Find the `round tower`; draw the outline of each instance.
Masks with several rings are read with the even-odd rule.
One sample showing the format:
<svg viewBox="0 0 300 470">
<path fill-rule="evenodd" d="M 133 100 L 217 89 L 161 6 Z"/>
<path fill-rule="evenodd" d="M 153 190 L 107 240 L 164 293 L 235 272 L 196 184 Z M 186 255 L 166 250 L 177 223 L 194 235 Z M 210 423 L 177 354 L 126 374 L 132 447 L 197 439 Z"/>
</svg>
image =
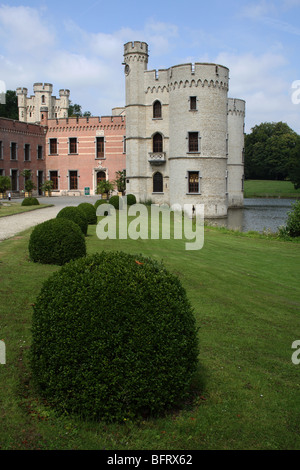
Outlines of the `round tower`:
<svg viewBox="0 0 300 470">
<path fill-rule="evenodd" d="M 243 186 L 244 182 L 244 131 L 245 109 L 245 100 L 229 98 L 228 101 L 228 159 L 227 163 L 228 179 L 228 207 L 242 207 L 244 198 L 244 190 Z"/>
<path fill-rule="evenodd" d="M 139 155 L 146 155 L 146 143 L 145 138 L 146 132 L 146 122 L 144 109 L 145 105 L 144 73 L 147 69 L 148 59 L 148 46 L 145 42 L 135 41 L 124 44 L 124 62 L 126 105 L 126 167 L 127 193 L 131 193 L 135 195 L 139 201 L 146 199 L 146 180 L 143 167 L 144 163 L 140 161 Z"/>
<path fill-rule="evenodd" d="M 170 133 L 169 156 L 170 180 L 170 204 L 204 204 L 204 212 L 205 218 L 215 218 L 227 216 L 226 176 L 227 158 L 226 151 L 227 117 L 228 68 L 217 64 L 196 63 L 178 65 L 169 69 L 169 105 Z"/>
<path fill-rule="evenodd" d="M 26 112 L 27 104 L 27 98 L 28 90 L 29 89 L 20 87 L 16 89 L 16 91 L 18 102 L 19 120 L 25 122 L 27 122 L 27 110 Z"/>
<path fill-rule="evenodd" d="M 70 94 L 70 90 L 66 89 L 61 89 L 60 91 L 59 89 L 60 103 L 60 113 L 59 117 L 62 118 L 66 118 L 68 117 L 69 101 Z"/>
</svg>

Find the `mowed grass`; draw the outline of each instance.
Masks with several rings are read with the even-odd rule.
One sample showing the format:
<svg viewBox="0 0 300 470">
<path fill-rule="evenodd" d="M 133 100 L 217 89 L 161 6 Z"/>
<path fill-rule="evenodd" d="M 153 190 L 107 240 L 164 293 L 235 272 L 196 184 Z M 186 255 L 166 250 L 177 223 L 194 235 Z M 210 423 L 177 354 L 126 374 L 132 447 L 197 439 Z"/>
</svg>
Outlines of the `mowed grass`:
<svg viewBox="0 0 300 470">
<path fill-rule="evenodd" d="M 44 280 L 60 267 L 35 264 L 28 259 L 28 243 L 30 230 L 0 244 L 0 338 L 5 341 L 7 352 L 7 364 L 0 366 L 1 389 L 0 402 L 0 449 L 47 449 L 124 450 L 285 449 L 300 449 L 300 366 L 292 363 L 292 343 L 300 337 L 300 251 L 299 244 L 261 238 L 249 238 L 206 227 L 204 246 L 200 251 L 186 251 L 183 240 L 99 240 L 96 235 L 96 226 L 90 226 L 87 239 L 88 253 L 94 253 L 103 250 L 118 250 L 150 256 L 163 261 L 168 269 L 179 276 L 193 305 L 199 331 L 200 350 L 199 365 L 192 387 L 193 398 L 180 409 L 158 419 L 141 419 L 135 422 L 127 421 L 117 424 L 108 424 L 101 422 L 84 422 L 80 418 L 67 415 L 59 416 L 36 395 L 32 387 L 28 356 L 31 339 L 30 334 L 32 307 Z"/>
<path fill-rule="evenodd" d="M 300 189 L 296 190 L 293 184 L 289 181 L 283 181 L 261 180 L 246 180 L 244 184 L 244 193 L 245 197 L 250 198 L 263 197 L 300 198 Z"/>
<path fill-rule="evenodd" d="M 0 217 L 3 217 L 17 214 L 21 213 L 35 210 L 54 206 L 51 204 L 43 204 L 28 206 L 22 206 L 21 203 L 17 202 L 2 202 L 2 205 L 0 205 Z"/>
</svg>

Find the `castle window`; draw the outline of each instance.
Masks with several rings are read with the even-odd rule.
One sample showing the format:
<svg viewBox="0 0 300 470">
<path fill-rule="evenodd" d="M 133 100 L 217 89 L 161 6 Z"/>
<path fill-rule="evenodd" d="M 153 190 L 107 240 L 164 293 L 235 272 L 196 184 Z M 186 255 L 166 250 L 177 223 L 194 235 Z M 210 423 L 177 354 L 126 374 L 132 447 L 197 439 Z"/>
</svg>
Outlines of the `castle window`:
<svg viewBox="0 0 300 470">
<path fill-rule="evenodd" d="M 56 155 L 57 153 L 57 139 L 55 138 L 50 138 L 49 141 L 49 154 L 52 155 Z"/>
<path fill-rule="evenodd" d="M 24 161 L 30 161 L 30 144 L 25 144 L 24 147 Z"/>
<path fill-rule="evenodd" d="M 161 118 L 162 116 L 162 109 L 160 101 L 158 101 L 158 100 L 154 102 L 153 107 L 153 118 Z"/>
<path fill-rule="evenodd" d="M 53 183 L 52 190 L 58 190 L 58 171 L 51 170 L 49 173 L 49 177 L 50 181 L 54 182 Z"/>
<path fill-rule="evenodd" d="M 105 181 L 106 179 L 106 173 L 104 171 L 101 171 L 97 172 L 96 178 L 97 180 L 97 186 L 101 181 Z"/>
<path fill-rule="evenodd" d="M 195 171 L 189 171 L 188 174 L 188 193 L 199 193 L 199 188 L 200 190 L 199 183 L 199 172 Z"/>
<path fill-rule="evenodd" d="M 163 139 L 161 134 L 159 133 L 155 133 L 153 137 L 153 153 L 159 153 L 163 151 Z"/>
<path fill-rule="evenodd" d="M 37 151 L 37 159 L 41 160 L 42 158 L 43 160 L 43 146 L 39 145 L 38 144 Z"/>
<path fill-rule="evenodd" d="M 199 150 L 198 136 L 198 132 L 189 132 L 188 137 L 188 151 L 191 152 L 198 152 Z"/>
<path fill-rule="evenodd" d="M 96 137 L 96 158 L 104 158 L 104 137 Z"/>
<path fill-rule="evenodd" d="M 14 169 L 12 169 L 11 172 L 11 190 L 14 191 L 18 191 L 19 183 L 19 177 L 18 170 Z"/>
<path fill-rule="evenodd" d="M 195 96 L 191 96 L 190 99 L 190 110 L 192 111 L 197 110 L 197 97 Z"/>
<path fill-rule="evenodd" d="M 45 102 L 45 95 L 42 95 L 42 96 L 41 100 L 44 105 Z"/>
<path fill-rule="evenodd" d="M 17 160 L 17 143 L 13 142 L 11 142 L 10 149 L 10 156 L 11 160 Z"/>
<path fill-rule="evenodd" d="M 0 159 L 3 159 L 3 143 L 4 142 L 0 141 Z"/>
<path fill-rule="evenodd" d="M 163 177 L 161 173 L 160 172 L 156 172 L 153 176 L 153 193 L 162 193 L 163 191 Z"/>
<path fill-rule="evenodd" d="M 75 137 L 71 137 L 73 138 L 69 138 L 69 154 L 77 154 L 77 138 Z"/>
<path fill-rule="evenodd" d="M 69 171 L 69 189 L 72 190 L 77 190 L 78 188 L 78 172 L 76 171 Z"/>
<path fill-rule="evenodd" d="M 123 153 L 126 153 L 126 136 L 124 136 L 123 139 Z"/>
</svg>

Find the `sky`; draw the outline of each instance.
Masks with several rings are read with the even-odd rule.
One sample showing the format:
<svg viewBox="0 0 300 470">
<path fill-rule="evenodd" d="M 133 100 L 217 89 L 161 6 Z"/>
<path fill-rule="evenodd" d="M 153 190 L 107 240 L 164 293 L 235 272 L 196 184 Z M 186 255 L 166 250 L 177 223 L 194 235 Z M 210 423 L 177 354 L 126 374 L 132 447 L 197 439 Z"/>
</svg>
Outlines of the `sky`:
<svg viewBox="0 0 300 470">
<path fill-rule="evenodd" d="M 53 83 L 53 94 L 59 97 L 59 89 L 69 89 L 71 102 L 81 104 L 83 111 L 89 111 L 95 116 L 109 116 L 113 107 L 125 106 L 125 85 L 123 59 L 123 45 L 130 41 L 147 41 L 149 48 L 149 58 L 148 69 L 164 69 L 181 63 L 208 62 L 224 65 L 230 69 L 229 97 L 246 100 L 245 132 L 249 133 L 254 126 L 264 122 L 285 122 L 300 135 L 300 0 L 238 0 L 182 1 L 149 0 L 145 2 L 128 0 L 91 0 L 87 2 L 72 0 L 11 0 L 4 3 L 0 1 L 0 82 L 4 83 L 7 90 L 14 90 L 19 87 L 27 87 L 29 96 L 33 94 L 33 84 L 37 82 Z"/>
</svg>

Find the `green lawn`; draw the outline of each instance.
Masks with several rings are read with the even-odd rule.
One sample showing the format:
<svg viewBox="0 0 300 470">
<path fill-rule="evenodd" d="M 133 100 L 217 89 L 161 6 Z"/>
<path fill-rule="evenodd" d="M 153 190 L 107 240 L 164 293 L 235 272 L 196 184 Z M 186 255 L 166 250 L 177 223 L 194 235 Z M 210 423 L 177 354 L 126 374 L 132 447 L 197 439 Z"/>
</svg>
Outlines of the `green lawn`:
<svg viewBox="0 0 300 470">
<path fill-rule="evenodd" d="M 246 180 L 244 184 L 244 193 L 245 197 L 249 198 L 262 197 L 270 197 L 293 198 L 300 198 L 300 189 L 296 190 L 293 184 L 289 181 L 283 181 L 261 180 Z"/>
<path fill-rule="evenodd" d="M 29 261 L 27 248 L 30 230 L 0 244 L 0 339 L 5 341 L 7 352 L 7 364 L 0 366 L 1 387 L 0 402 L 0 449 L 98 449 L 116 450 L 273 449 L 300 449 L 300 366 L 292 363 L 292 343 L 300 338 L 299 316 L 300 312 L 300 245 L 296 243 L 235 235 L 216 229 L 205 228 L 205 240 L 203 250 L 185 252 L 183 240 L 99 240 L 95 235 L 96 227 L 90 225 L 87 240 L 88 253 L 93 253 L 105 249 L 139 253 L 163 260 L 167 268 L 179 276 L 193 305 L 199 330 L 200 350 L 198 370 L 193 383 L 194 401 L 186 404 L 183 408 L 158 419 L 142 419 L 137 422 L 126 421 L 122 424 L 107 424 L 99 422 L 85 422 L 73 416 L 59 416 L 34 394 L 31 384 L 28 360 L 32 306 L 44 280 L 60 267 L 35 264 Z"/>
<path fill-rule="evenodd" d="M 0 217 L 3 217 L 17 214 L 30 211 L 53 206 L 52 204 L 42 204 L 30 206 L 22 206 L 21 203 L 13 202 L 8 202 L 4 201 L 6 202 L 2 202 L 2 205 L 0 205 Z"/>
</svg>

